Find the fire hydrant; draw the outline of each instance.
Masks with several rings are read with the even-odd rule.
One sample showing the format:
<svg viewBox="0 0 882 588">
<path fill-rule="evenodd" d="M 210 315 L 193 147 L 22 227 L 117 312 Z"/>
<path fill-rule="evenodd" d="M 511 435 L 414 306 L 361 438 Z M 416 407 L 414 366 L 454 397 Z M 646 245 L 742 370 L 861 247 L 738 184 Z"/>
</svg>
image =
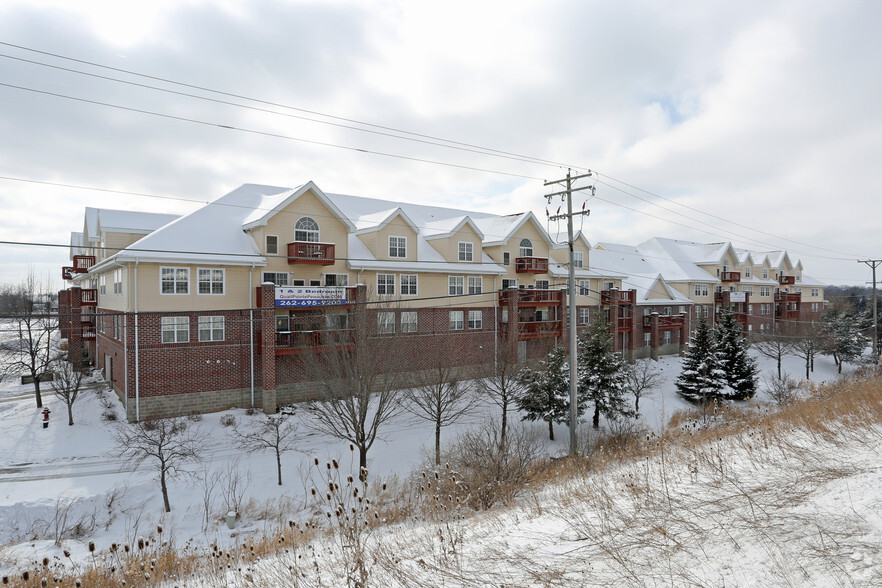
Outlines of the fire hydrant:
<svg viewBox="0 0 882 588">
<path fill-rule="evenodd" d="M 48 408 L 44 408 L 42 412 L 43 418 L 43 427 L 44 429 L 48 428 L 50 411 Z"/>
</svg>

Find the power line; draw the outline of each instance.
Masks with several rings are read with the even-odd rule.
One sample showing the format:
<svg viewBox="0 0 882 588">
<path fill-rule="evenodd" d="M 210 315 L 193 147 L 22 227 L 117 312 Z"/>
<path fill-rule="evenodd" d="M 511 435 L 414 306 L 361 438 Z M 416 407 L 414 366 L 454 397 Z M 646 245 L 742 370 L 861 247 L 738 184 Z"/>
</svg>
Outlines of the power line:
<svg viewBox="0 0 882 588">
<path fill-rule="evenodd" d="M 320 141 L 291 136 L 283 134 L 257 130 L 162 113 L 83 98 L 71 96 L 59 93 L 0 82 L 0 86 L 105 107 L 184 122 L 242 132 L 263 136 L 288 140 L 314 145 L 328 147 L 380 156 L 467 170 L 535 180 L 541 180 L 541 178 L 520 174 L 420 158 Z"/>
</svg>

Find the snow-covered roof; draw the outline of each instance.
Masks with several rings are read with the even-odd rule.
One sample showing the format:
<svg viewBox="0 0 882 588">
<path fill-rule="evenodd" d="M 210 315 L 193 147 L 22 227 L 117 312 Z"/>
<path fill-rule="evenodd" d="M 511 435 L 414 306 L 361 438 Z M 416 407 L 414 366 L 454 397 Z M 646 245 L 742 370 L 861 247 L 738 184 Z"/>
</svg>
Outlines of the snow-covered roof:
<svg viewBox="0 0 882 588">
<path fill-rule="evenodd" d="M 655 259 L 648 258 L 635 246 L 607 243 L 598 244 L 591 254 L 591 265 L 595 271 L 609 272 L 614 271 L 623 274 L 622 289 L 636 289 L 636 304 L 691 304 L 692 301 L 669 285 L 663 273 L 659 271 Z"/>
<path fill-rule="evenodd" d="M 466 225 L 471 226 L 479 237 L 484 241 L 484 234 L 475 222 L 467 215 L 432 222 L 424 225 L 421 232 L 426 239 L 437 239 L 451 236 L 460 230 Z"/>
<path fill-rule="evenodd" d="M 698 259 L 705 255 L 695 256 L 696 248 L 688 247 L 694 243 L 661 238 L 652 238 L 631 249 L 627 253 L 632 256 L 638 256 L 644 260 L 651 260 L 655 273 L 661 273 L 668 282 L 701 282 L 716 283 L 720 280 L 698 265 Z M 621 247 L 631 247 L 605 243 L 600 243 L 592 253 L 592 260 L 596 254 L 597 247 L 626 253 Z M 683 244 L 690 251 L 684 251 Z M 713 249 L 719 250 L 719 246 Z"/>
<path fill-rule="evenodd" d="M 129 211 L 110 209 L 97 209 L 97 232 L 113 232 L 139 234 L 147 234 L 177 219 L 179 215 L 159 213 Z"/>
</svg>

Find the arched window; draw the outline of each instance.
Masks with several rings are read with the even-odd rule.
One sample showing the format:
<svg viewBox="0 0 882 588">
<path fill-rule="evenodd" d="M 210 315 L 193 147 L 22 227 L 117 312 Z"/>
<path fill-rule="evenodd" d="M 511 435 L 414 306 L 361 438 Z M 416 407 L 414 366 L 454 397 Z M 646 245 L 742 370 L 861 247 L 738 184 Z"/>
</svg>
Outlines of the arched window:
<svg viewBox="0 0 882 588">
<path fill-rule="evenodd" d="M 520 242 L 519 253 L 519 257 L 533 257 L 533 247 L 531 241 L 525 238 Z"/>
<path fill-rule="evenodd" d="M 295 223 L 295 233 L 294 240 L 300 242 L 319 242 L 319 226 L 317 222 L 310 217 L 302 217 Z"/>
</svg>

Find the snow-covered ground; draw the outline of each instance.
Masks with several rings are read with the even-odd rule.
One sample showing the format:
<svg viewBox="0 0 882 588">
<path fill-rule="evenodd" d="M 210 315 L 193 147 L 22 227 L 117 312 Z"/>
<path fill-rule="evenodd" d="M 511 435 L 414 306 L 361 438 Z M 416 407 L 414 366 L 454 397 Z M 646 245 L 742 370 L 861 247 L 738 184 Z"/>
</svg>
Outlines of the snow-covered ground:
<svg viewBox="0 0 882 588">
<path fill-rule="evenodd" d="M 74 407 L 75 426 L 67 426 L 66 407 L 44 389 L 44 403 L 52 412 L 50 428 L 42 429 L 42 418 L 34 403 L 31 386 L 6 377 L 0 384 L 0 546 L 0 572 L 47 557 L 64 560 L 63 550 L 68 550 L 74 560 L 87 558 L 86 541 L 94 541 L 99 551 L 107 549 L 112 542 L 126 543 L 155 532 L 157 523 L 172 531 L 178 541 L 202 545 L 230 543 L 248 533 L 262 533 L 299 516 L 306 499 L 314 459 L 339 458 L 344 465 L 353 463 L 348 445 L 321 434 L 309 434 L 302 428 L 296 450 L 282 455 L 284 486 L 277 486 L 274 456 L 269 452 L 243 454 L 237 450 L 221 418 L 232 414 L 242 424 L 261 417 L 240 409 L 205 415 L 201 421 L 192 423 L 208 436 L 201 462 L 191 466 L 192 474 L 172 481 L 169 490 L 172 512 L 165 515 L 156 475 L 146 463 L 138 467 L 120 460 L 113 439 L 113 428 L 126 425 L 101 418 L 107 403 L 117 403 L 116 413 L 121 417 L 124 411 L 113 394 L 102 390 L 104 384 L 95 378 Z M 374 480 L 408 476 L 422 464 L 433 441 L 432 426 L 405 414 L 386 425 L 369 455 L 369 469 Z M 581 547 L 569 536 L 584 533 L 550 512 L 518 524 L 520 549 L 530 550 L 535 565 Z M 641 418 L 650 428 L 661 428 L 675 411 L 689 406 L 675 393 L 673 383 L 680 370 L 678 357 L 663 357 L 658 364 L 666 381 L 659 391 L 641 399 Z M 864 466 L 872 460 L 865 446 L 843 451 L 853 456 L 861 474 L 851 481 L 849 507 L 866 517 L 878 540 L 882 523 L 865 509 L 878 506 L 882 475 Z M 517 508 L 472 531 L 476 541 L 491 549 L 508 534 L 505 530 L 523 515 Z M 726 572 L 725 560 L 741 547 L 735 539 L 719 555 L 719 571 L 702 570 L 697 577 L 712 584 L 740 583 L 744 579 Z M 453 439 L 458 432 L 478 426 L 497 415 L 498 407 L 488 404 L 477 409 L 469 418 L 442 431 L 442 441 Z M 246 504 L 234 531 L 226 528 L 223 518 L 230 506 L 222 494 L 237 483 Z M 812 381 L 819 382 L 837 378 L 831 359 L 823 357 L 817 359 Z M 556 441 L 547 444 L 549 454 L 565 455 L 569 441 L 566 426 L 556 426 Z M 819 487 L 822 509 L 843 501 L 844 487 Z M 215 471 L 218 479 L 209 506 L 209 522 L 205 522 L 205 483 Z M 64 539 L 58 548 L 53 539 L 77 523 L 83 532 L 81 539 Z M 804 369 L 797 358 L 786 358 L 784 369 L 797 378 Z M 764 376 L 774 367 L 767 359 L 759 358 Z M 855 552 L 854 561 L 869 562 L 873 556 Z M 775 559 L 787 555 L 766 550 L 765 557 Z M 544 433 L 546 423 L 527 424 Z M 503 538 L 486 536 L 494 528 Z M 752 547 L 751 557 L 764 557 Z M 866 564 L 876 571 L 882 560 L 878 563 Z M 764 401 L 762 391 L 753 402 Z"/>
</svg>

